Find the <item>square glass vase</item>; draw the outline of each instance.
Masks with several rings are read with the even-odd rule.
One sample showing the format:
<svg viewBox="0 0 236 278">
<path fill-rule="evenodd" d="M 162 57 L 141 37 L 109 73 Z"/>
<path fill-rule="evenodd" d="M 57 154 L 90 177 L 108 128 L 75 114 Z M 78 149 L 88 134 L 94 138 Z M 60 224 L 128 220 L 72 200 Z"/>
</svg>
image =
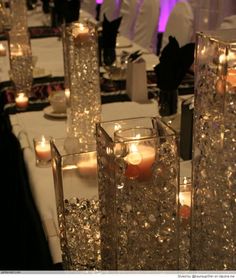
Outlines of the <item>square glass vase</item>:
<svg viewBox="0 0 236 278">
<path fill-rule="evenodd" d="M 179 164 L 178 137 L 174 131 L 158 118 L 135 118 L 108 122 L 97 123 L 96 137 L 97 141 L 98 173 L 100 216 L 101 266 L 103 270 L 175 270 L 179 269 L 178 240 L 178 230 L 179 220 L 178 207 L 179 185 Z"/>
<path fill-rule="evenodd" d="M 55 190 L 57 211 L 59 226 L 59 231 L 62 254 L 63 266 L 64 270 L 84 271 L 85 270 L 96 270 L 101 269 L 100 244 L 99 208 L 97 174 L 97 159 L 95 147 L 91 147 L 88 151 L 83 153 L 75 151 L 75 143 L 71 149 L 71 140 L 65 138 L 51 140 L 52 164 Z"/>
</svg>

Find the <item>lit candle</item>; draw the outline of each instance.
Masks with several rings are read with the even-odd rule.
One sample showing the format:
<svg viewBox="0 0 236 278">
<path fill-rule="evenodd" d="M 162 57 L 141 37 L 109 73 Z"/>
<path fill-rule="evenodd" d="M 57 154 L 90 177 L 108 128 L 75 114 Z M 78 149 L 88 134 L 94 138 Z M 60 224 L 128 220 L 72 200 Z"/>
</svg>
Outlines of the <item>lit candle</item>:
<svg viewBox="0 0 236 278">
<path fill-rule="evenodd" d="M 67 107 L 70 106 L 70 92 L 69 88 L 66 88 L 65 91 L 66 103 Z"/>
<path fill-rule="evenodd" d="M 0 43 L 0 56 L 6 56 L 6 49 L 2 43 Z"/>
<path fill-rule="evenodd" d="M 155 160 L 155 151 L 153 147 L 142 145 L 136 143 L 132 143 L 130 146 L 129 154 L 125 157 L 125 161 L 128 163 L 125 174 L 128 178 L 134 179 L 137 178 L 140 180 L 145 180 L 149 178 L 150 178 L 152 171 L 152 166 Z"/>
<path fill-rule="evenodd" d="M 85 26 L 81 23 L 77 23 L 73 29 L 73 35 L 75 39 L 75 42 L 78 43 L 82 43 L 88 41 L 90 37 L 89 28 Z"/>
<path fill-rule="evenodd" d="M 15 98 L 16 106 L 19 108 L 23 109 L 27 107 L 28 105 L 29 100 L 28 96 L 24 93 L 19 93 Z"/>
<path fill-rule="evenodd" d="M 77 168 L 79 172 L 80 175 L 84 177 L 89 177 L 93 178 L 97 176 L 97 159 L 96 152 L 92 152 L 90 153 L 86 153 L 82 154 L 78 163 L 77 164 Z"/>
<path fill-rule="evenodd" d="M 186 177 L 184 177 L 183 180 L 183 184 L 181 184 L 180 189 L 179 197 L 180 207 L 180 216 L 183 218 L 187 219 L 190 217 L 191 199 L 191 185 L 189 179 Z"/>
<path fill-rule="evenodd" d="M 35 150 L 37 158 L 37 159 L 45 161 L 49 161 L 51 158 L 51 152 L 50 143 L 43 135 L 40 140 L 35 141 Z"/>
<path fill-rule="evenodd" d="M 66 98 L 68 98 L 69 100 L 70 96 L 70 91 L 67 87 L 67 89 L 65 89 L 65 94 Z"/>
<path fill-rule="evenodd" d="M 236 87 L 236 69 L 232 68 L 230 70 L 229 68 L 227 74 L 226 78 L 227 82 L 229 82 L 231 86 Z"/>
<path fill-rule="evenodd" d="M 11 57 L 18 57 L 23 56 L 23 51 L 21 47 L 22 46 L 19 46 L 16 48 L 11 49 L 10 54 Z"/>
</svg>

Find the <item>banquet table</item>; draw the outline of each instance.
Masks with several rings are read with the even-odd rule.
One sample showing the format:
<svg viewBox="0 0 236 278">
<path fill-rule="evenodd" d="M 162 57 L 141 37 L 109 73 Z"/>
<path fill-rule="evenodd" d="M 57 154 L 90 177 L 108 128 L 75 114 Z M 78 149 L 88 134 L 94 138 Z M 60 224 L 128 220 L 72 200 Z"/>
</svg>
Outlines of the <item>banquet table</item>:
<svg viewBox="0 0 236 278">
<path fill-rule="evenodd" d="M 53 259 L 54 264 L 61 262 L 61 253 L 60 244 L 57 226 L 57 217 L 54 187 L 52 171 L 51 167 L 45 168 L 40 168 L 36 166 L 35 159 L 35 155 L 33 145 L 33 138 L 41 135 L 50 136 L 54 138 L 64 138 L 66 135 L 66 119 L 51 118 L 44 114 L 44 110 L 32 112 L 18 113 L 10 116 L 11 123 L 13 127 L 13 131 L 19 140 L 24 153 L 24 157 L 30 179 L 31 190 L 43 224 Z M 122 118 L 145 117 L 157 116 L 157 105 L 154 99 L 148 103 L 142 104 L 134 102 L 119 102 L 106 104 L 102 105 L 102 121 L 115 120 Z M 181 171 L 180 176 L 191 177 L 191 165 L 190 161 L 182 161 L 180 165 L 181 167 Z"/>
<path fill-rule="evenodd" d="M 60 263 L 62 260 L 58 228 L 53 176 L 51 167 L 43 168 L 36 167 L 35 155 L 33 145 L 33 138 L 41 135 L 50 136 L 54 138 L 62 138 L 66 136 L 66 118 L 56 118 L 48 116 L 44 109 L 39 111 L 27 111 L 23 113 L 15 113 L 10 115 L 10 119 L 14 133 L 18 139 L 22 148 L 25 162 L 29 175 L 32 194 L 42 222 L 54 263 Z M 32 53 L 35 61 L 34 78 L 47 76 L 58 77 L 64 77 L 62 42 L 60 37 L 52 37 L 48 38 L 43 38 L 31 39 Z M 158 116 L 158 105 L 154 98 L 145 103 L 139 103 L 131 101 L 126 101 L 102 104 L 102 121 L 115 120 L 122 118 L 147 117 Z M 142 56 L 146 63 L 146 71 L 152 71 L 154 66 L 159 62 L 159 58 L 154 54 L 121 36 L 118 35 L 116 53 L 119 58 L 123 50 L 127 51 L 131 53 L 138 50 L 142 52 Z M 8 52 L 7 41 L 0 41 L 7 48 L 7 55 L 0 58 L 0 82 L 9 81 L 9 56 Z M 181 161 L 181 171 L 180 176 L 191 177 L 191 165 L 190 161 Z M 182 99 L 180 97 L 179 106 L 179 112 Z M 38 15 L 34 13 L 36 20 Z M 36 26 L 32 22 L 31 26 Z"/>
</svg>

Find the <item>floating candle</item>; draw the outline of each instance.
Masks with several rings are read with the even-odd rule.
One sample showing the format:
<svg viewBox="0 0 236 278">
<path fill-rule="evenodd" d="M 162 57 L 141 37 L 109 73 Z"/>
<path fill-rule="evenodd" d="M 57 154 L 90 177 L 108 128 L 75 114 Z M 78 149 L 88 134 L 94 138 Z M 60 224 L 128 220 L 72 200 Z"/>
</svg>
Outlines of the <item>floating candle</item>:
<svg viewBox="0 0 236 278">
<path fill-rule="evenodd" d="M 75 39 L 75 42 L 78 43 L 83 43 L 89 40 L 90 37 L 89 28 L 85 26 L 81 23 L 78 23 L 74 25 L 73 31 L 73 35 Z"/>
<path fill-rule="evenodd" d="M 141 180 L 145 180 L 149 178 L 151 175 L 152 170 L 152 166 L 155 160 L 155 152 L 154 148 L 149 146 L 141 145 L 134 143 L 133 142 L 130 146 L 130 150 L 129 154 L 125 157 L 125 161 L 128 163 L 125 174 L 126 176 L 132 179 L 137 178 Z"/>
<path fill-rule="evenodd" d="M 180 204 L 180 216 L 183 218 L 187 219 L 190 217 L 191 209 L 191 182 L 190 178 L 185 177 L 183 178 L 183 182 L 180 186 L 179 200 Z"/>
</svg>

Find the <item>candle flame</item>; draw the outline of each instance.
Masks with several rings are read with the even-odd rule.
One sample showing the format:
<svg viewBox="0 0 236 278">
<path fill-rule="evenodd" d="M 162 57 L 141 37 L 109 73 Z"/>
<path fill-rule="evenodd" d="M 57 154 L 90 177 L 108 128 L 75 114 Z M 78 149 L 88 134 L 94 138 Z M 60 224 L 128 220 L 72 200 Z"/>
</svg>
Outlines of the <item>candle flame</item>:
<svg viewBox="0 0 236 278">
<path fill-rule="evenodd" d="M 204 55 L 206 51 L 206 47 L 204 46 L 200 52 L 201 52 L 201 55 Z"/>
<path fill-rule="evenodd" d="M 138 152 L 137 144 L 131 144 L 129 150 L 130 148 L 130 151 L 131 153 Z"/>
<path fill-rule="evenodd" d="M 227 60 L 226 55 L 225 54 L 221 54 L 219 57 L 219 63 L 221 63 L 221 64 L 226 62 Z"/>
<path fill-rule="evenodd" d="M 68 99 L 70 96 L 70 91 L 67 87 L 67 89 L 65 89 L 65 95 Z"/>
<path fill-rule="evenodd" d="M 16 100 L 19 101 L 27 101 L 28 99 L 28 98 L 25 93 L 21 92 L 22 93 L 18 93 L 16 97 Z"/>
<path fill-rule="evenodd" d="M 140 152 L 138 151 L 137 144 L 131 144 L 129 148 L 130 153 L 127 155 L 125 160 L 129 163 L 133 165 L 139 165 L 142 161 L 142 156 Z"/>
<path fill-rule="evenodd" d="M 46 137 L 45 139 L 44 135 L 42 135 L 41 140 L 41 146 L 45 146 L 46 142 Z"/>
<path fill-rule="evenodd" d="M 119 123 L 115 123 L 114 127 L 114 131 L 119 131 L 117 130 L 121 129 L 121 125 Z"/>
</svg>

